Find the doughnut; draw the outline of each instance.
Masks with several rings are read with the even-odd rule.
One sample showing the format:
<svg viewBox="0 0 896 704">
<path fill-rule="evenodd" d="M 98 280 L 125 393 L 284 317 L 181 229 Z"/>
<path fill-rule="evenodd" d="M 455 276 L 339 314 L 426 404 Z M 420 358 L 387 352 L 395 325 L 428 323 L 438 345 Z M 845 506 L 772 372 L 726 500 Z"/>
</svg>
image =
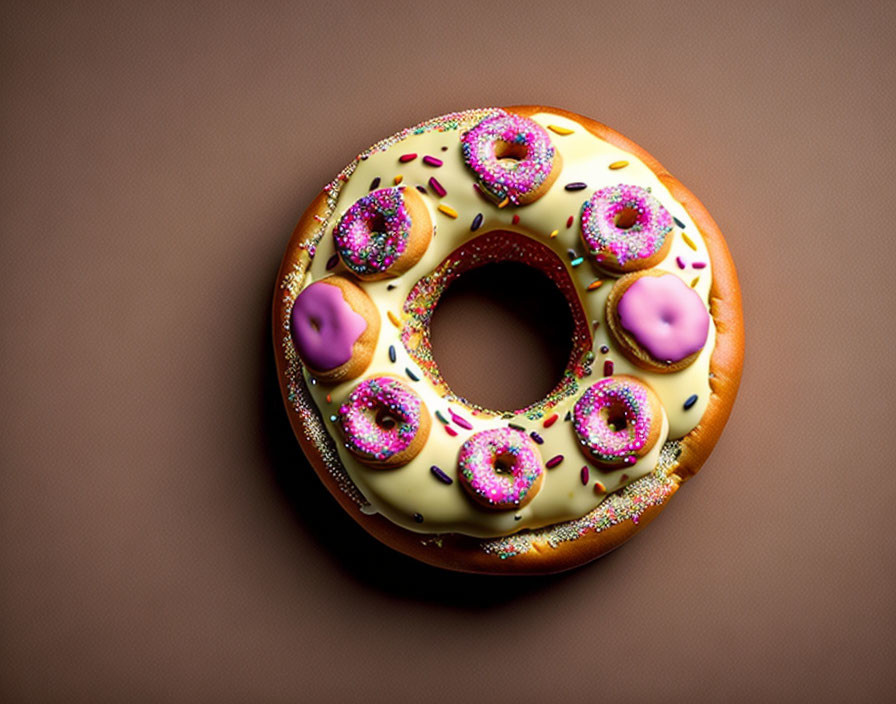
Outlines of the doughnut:
<svg viewBox="0 0 896 704">
<path fill-rule="evenodd" d="M 710 325 L 710 316 L 700 296 L 679 277 L 658 268 L 627 275 L 617 280 L 608 298 L 606 316 L 610 332 L 625 356 L 635 364 L 643 368 L 662 373 L 678 372 L 694 362 L 707 341 Z"/>
<path fill-rule="evenodd" d="M 616 272 L 624 272 L 651 267 L 661 261 L 668 252 L 671 245 L 669 234 L 673 226 L 672 217 L 666 208 L 646 189 L 637 185 L 618 184 L 598 191 L 584 203 L 582 210 L 581 231 L 584 244 L 599 265 Z"/>
<path fill-rule="evenodd" d="M 615 467 L 634 464 L 651 450 L 659 438 L 660 432 L 661 407 L 655 394 L 648 386 L 631 376 L 620 375 L 605 378 L 592 385 L 585 391 L 573 407 L 573 427 L 581 445 L 594 462 L 605 467 Z"/>
<path fill-rule="evenodd" d="M 397 467 L 407 463 L 420 452 L 428 435 L 431 422 L 425 405 L 417 394 L 399 379 L 381 376 L 366 379 L 355 386 L 339 410 L 337 419 L 343 434 L 346 448 L 361 461 L 368 465 L 376 467 Z"/>
<path fill-rule="evenodd" d="M 545 471 L 538 451 L 532 439 L 523 432 L 509 428 L 496 428 L 475 433 L 461 447 L 458 458 L 458 476 L 462 485 L 474 500 L 489 508 L 508 510 L 525 506 L 534 498 L 541 486 Z"/>
<path fill-rule="evenodd" d="M 277 375 L 290 423 L 311 468 L 342 507 L 367 533 L 403 554 L 446 569 L 493 574 L 542 574 L 574 568 L 613 550 L 650 523 L 703 464 L 719 438 L 734 402 L 742 371 L 743 329 L 738 279 L 721 232 L 698 200 L 649 154 L 614 130 L 581 115 L 541 105 L 456 111 L 406 128 L 364 150 L 322 189 L 297 224 L 277 276 L 272 312 Z M 573 323 L 566 367 L 547 394 L 522 408 L 491 408 L 457 393 L 441 374 L 429 326 L 443 294 L 468 272 L 495 262 L 519 262 L 547 276 L 566 302 Z M 501 349 L 510 365 L 519 350 Z M 339 134 L 315 136 L 339 144 Z"/>
<path fill-rule="evenodd" d="M 483 120 L 461 137 L 461 148 L 465 162 L 477 177 L 479 185 L 499 203 L 504 203 L 505 199 L 516 206 L 533 202 L 542 196 L 551 186 L 560 172 L 562 160 L 556 151 L 546 130 L 533 120 L 515 114 L 498 114 Z"/>
<path fill-rule="evenodd" d="M 307 367 L 322 381 L 329 383 L 356 378 L 364 372 L 372 357 L 380 326 L 379 314 L 366 292 L 345 277 L 333 275 L 311 284 L 297 296 L 290 314 L 290 326 L 291 338 L 297 352 Z"/>
<path fill-rule="evenodd" d="M 401 186 L 375 190 L 357 200 L 341 218 L 334 231 L 334 238 L 339 256 L 348 269 L 360 278 L 369 281 L 402 274 L 418 261 L 428 245 L 432 235 L 432 224 L 425 206 L 420 196 L 416 191 Z"/>
</svg>

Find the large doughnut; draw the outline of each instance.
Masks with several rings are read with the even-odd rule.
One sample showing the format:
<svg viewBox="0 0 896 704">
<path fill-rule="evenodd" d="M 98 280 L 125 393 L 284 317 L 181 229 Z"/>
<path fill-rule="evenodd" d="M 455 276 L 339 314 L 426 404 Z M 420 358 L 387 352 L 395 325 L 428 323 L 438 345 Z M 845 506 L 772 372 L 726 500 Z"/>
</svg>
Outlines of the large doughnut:
<svg viewBox="0 0 896 704">
<path fill-rule="evenodd" d="M 600 123 L 553 107 L 523 106 L 455 112 L 408 128 L 364 151 L 323 190 L 297 225 L 280 270 L 274 308 L 276 359 L 284 398 L 295 433 L 314 469 L 343 508 L 374 537 L 410 556 L 445 568 L 488 573 L 543 573 L 572 568 L 612 550 L 650 522 L 710 454 L 729 415 L 739 383 L 744 349 L 738 278 L 721 234 L 699 202 L 644 150 Z M 465 272 L 492 262 L 518 261 L 547 274 L 567 300 L 573 322 L 571 354 L 563 375 L 545 398 L 520 409 L 488 409 L 455 394 L 440 374 L 429 339 L 429 322 L 442 293 Z M 371 307 L 329 293 L 341 317 L 339 343 L 317 351 L 292 328 L 293 317 L 314 327 L 307 306 L 327 282 L 346 281 L 363 293 Z M 654 279 L 673 294 L 657 305 Z M 349 347 L 359 325 L 352 315 L 361 315 L 368 327 Z M 337 377 L 324 368 L 336 363 L 352 372 Z M 407 219 L 424 228 L 415 240 Z M 369 347 L 357 342 L 375 329 Z M 600 229 L 610 223 L 620 232 Z"/>
</svg>

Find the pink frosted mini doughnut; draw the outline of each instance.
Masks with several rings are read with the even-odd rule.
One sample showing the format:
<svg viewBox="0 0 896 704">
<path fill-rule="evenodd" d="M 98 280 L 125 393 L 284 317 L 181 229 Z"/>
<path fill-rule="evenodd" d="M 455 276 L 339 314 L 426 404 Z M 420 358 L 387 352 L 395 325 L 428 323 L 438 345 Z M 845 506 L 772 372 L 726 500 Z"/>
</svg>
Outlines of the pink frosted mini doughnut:
<svg viewBox="0 0 896 704">
<path fill-rule="evenodd" d="M 426 206 L 420 195 L 414 190 L 401 186 L 375 190 L 355 201 L 341 217 L 334 230 L 335 245 L 340 258 L 347 268 L 360 278 L 368 281 L 401 275 L 419 261 L 429 244 L 433 233 L 433 225 Z"/>
<path fill-rule="evenodd" d="M 511 428 L 497 428 L 479 432 L 468 439 L 460 449 L 458 462 L 460 482 L 474 500 L 487 507 L 495 509 L 517 509 L 529 503 L 539 491 L 544 477 L 544 470 L 539 453 L 532 441 L 525 433 Z"/>
<path fill-rule="evenodd" d="M 649 452 L 657 442 L 661 431 L 661 409 L 659 400 L 651 389 L 633 377 L 624 375 L 603 378 L 591 386 L 584 392 L 573 408 L 573 427 L 585 455 L 597 463 L 606 467 L 616 467 L 634 463 Z"/>
<path fill-rule="evenodd" d="M 660 262 L 667 254 L 671 245 L 671 238 L 667 236 L 672 229 L 673 222 L 670 213 L 643 187 L 620 184 L 599 190 L 583 205 L 581 223 L 582 241 L 600 265 L 613 271 L 624 272 L 651 267 Z"/>
<path fill-rule="evenodd" d="M 342 431 L 346 448 L 362 462 L 368 465 L 382 467 L 395 467 L 405 464 L 415 457 L 423 447 L 428 436 L 431 423 L 428 411 L 418 394 L 398 379 L 386 376 L 368 378 L 355 386 L 345 403 L 340 407 L 337 419 Z"/>
<path fill-rule="evenodd" d="M 628 359 L 642 368 L 663 373 L 673 373 L 685 368 L 695 361 L 708 339 L 710 317 L 705 304 L 698 293 L 674 274 L 658 269 L 630 273 L 617 280 L 607 300 L 606 315 L 610 333 Z"/>
<path fill-rule="evenodd" d="M 562 167 L 562 160 L 556 151 L 546 130 L 529 118 L 507 113 L 501 113 L 484 119 L 460 138 L 463 157 L 467 165 L 475 174 L 481 187 L 499 202 L 508 201 L 516 206 L 533 202 L 546 193 L 557 177 Z"/>
</svg>

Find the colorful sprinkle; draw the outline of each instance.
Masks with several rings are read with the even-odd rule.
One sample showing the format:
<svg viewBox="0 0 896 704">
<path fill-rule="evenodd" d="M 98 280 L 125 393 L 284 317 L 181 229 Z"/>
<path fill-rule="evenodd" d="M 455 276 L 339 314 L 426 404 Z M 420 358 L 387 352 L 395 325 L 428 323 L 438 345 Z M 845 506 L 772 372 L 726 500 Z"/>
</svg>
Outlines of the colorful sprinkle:
<svg viewBox="0 0 896 704">
<path fill-rule="evenodd" d="M 677 218 L 673 216 L 673 220 L 676 226 L 680 228 L 680 229 L 684 229 L 685 228 L 685 224 Z"/>
<path fill-rule="evenodd" d="M 545 465 L 549 470 L 557 466 L 563 461 L 564 457 L 563 455 L 556 455 L 547 461 Z"/>
<path fill-rule="evenodd" d="M 691 288 L 694 288 L 698 282 L 700 277 L 698 276 L 697 276 L 689 284 Z"/>
<path fill-rule="evenodd" d="M 679 256 L 676 256 L 676 262 L 678 267 L 682 270 L 686 268 L 686 264 L 683 259 Z"/>
<path fill-rule="evenodd" d="M 415 186 L 416 190 L 422 194 L 427 195 L 427 192 L 425 187 L 419 184 Z"/>
<path fill-rule="evenodd" d="M 595 493 L 606 493 L 606 488 L 601 482 L 596 480 L 594 485 L 594 489 Z"/>
<path fill-rule="evenodd" d="M 438 210 L 449 217 L 456 219 L 458 216 L 458 212 L 451 207 L 444 204 L 439 204 Z"/>
<path fill-rule="evenodd" d="M 388 354 L 390 362 L 395 363 L 397 358 L 396 351 L 394 345 L 390 345 L 388 349 Z"/>
<path fill-rule="evenodd" d="M 512 224 L 516 225 L 517 224 L 519 223 L 520 219 L 519 215 L 518 214 L 514 214 L 512 218 Z"/>
<path fill-rule="evenodd" d="M 525 432 L 526 429 L 524 427 L 517 424 L 511 423 L 507 424 L 509 428 L 523 432 Z"/>
<path fill-rule="evenodd" d="M 423 523 L 424 519 L 421 513 L 415 513 L 413 516 L 414 521 L 418 523 Z"/>
<path fill-rule="evenodd" d="M 472 430 L 473 426 L 469 421 L 455 412 L 449 408 L 449 413 L 453 421 L 459 426 L 463 428 L 468 430 Z"/>
<path fill-rule="evenodd" d="M 399 157 L 399 161 L 402 163 L 406 163 L 412 161 L 417 158 L 417 153 L 407 153 L 409 154 L 404 154 Z"/>
<path fill-rule="evenodd" d="M 705 262 L 695 262 L 691 264 L 694 269 L 703 269 L 707 266 Z"/>
<path fill-rule="evenodd" d="M 436 410 L 435 413 L 436 418 L 442 423 L 446 425 L 450 423 L 449 422 L 439 410 Z"/>
<path fill-rule="evenodd" d="M 542 444 L 544 443 L 544 439 L 537 432 L 533 431 L 529 433 L 530 437 L 538 444 Z"/>
<path fill-rule="evenodd" d="M 478 213 L 474 218 L 471 225 L 470 229 L 471 233 L 477 231 L 481 226 L 483 221 L 483 217 L 482 213 Z"/>
<path fill-rule="evenodd" d="M 688 410 L 696 404 L 698 397 L 696 394 L 692 394 L 683 404 L 684 410 Z"/>
<path fill-rule="evenodd" d="M 375 177 L 372 181 L 370 185 L 368 191 L 372 191 L 378 188 L 380 184 L 381 180 L 381 178 L 379 177 Z"/>
<path fill-rule="evenodd" d="M 431 473 L 440 481 L 447 485 L 453 484 L 453 479 L 446 474 L 442 469 L 434 465 L 430 467 Z"/>
<path fill-rule="evenodd" d="M 430 186 L 436 194 L 440 197 L 444 197 L 447 193 L 445 189 L 435 177 L 431 177 L 428 182 Z"/>
<path fill-rule="evenodd" d="M 577 257 L 577 258 L 572 260 L 569 264 L 573 267 L 577 267 L 583 263 L 585 258 L 581 257 Z"/>
<path fill-rule="evenodd" d="M 401 324 L 399 320 L 391 310 L 387 312 L 387 316 L 389 320 L 396 328 L 400 328 Z"/>
<path fill-rule="evenodd" d="M 565 136 L 573 133 L 574 130 L 564 127 L 556 125 L 551 124 L 546 127 L 559 135 Z"/>
<path fill-rule="evenodd" d="M 557 413 L 554 413 L 543 421 L 543 427 L 548 428 L 552 426 L 558 419 L 559 417 Z"/>
<path fill-rule="evenodd" d="M 435 157 L 429 155 L 423 156 L 422 162 L 428 166 L 439 167 L 443 166 L 443 161 Z"/>
<path fill-rule="evenodd" d="M 330 393 L 328 393 L 325 398 L 325 399 L 327 403 L 331 403 L 332 401 L 332 397 Z"/>
<path fill-rule="evenodd" d="M 574 222 L 574 216 L 570 215 L 567 220 L 566 225 L 567 229 L 572 227 L 572 226 Z"/>
<path fill-rule="evenodd" d="M 393 180 L 395 185 L 396 185 L 400 184 L 403 180 L 403 175 L 399 174 L 395 176 Z"/>
<path fill-rule="evenodd" d="M 681 232 L 682 238 L 689 248 L 690 247 L 694 251 L 698 250 L 695 244 L 688 235 L 683 232 Z"/>
<path fill-rule="evenodd" d="M 455 437 L 458 435 L 457 431 L 453 429 L 450 425 L 446 425 L 444 426 L 443 426 L 445 430 L 450 436 Z"/>
<path fill-rule="evenodd" d="M 556 238 L 558 236 L 559 232 L 560 231 L 555 229 L 549 234 L 549 238 L 552 239 Z"/>
<path fill-rule="evenodd" d="M 419 376 L 416 375 L 411 369 L 406 367 L 405 371 L 408 377 L 413 381 L 419 381 Z"/>
<path fill-rule="evenodd" d="M 612 163 L 608 166 L 612 170 L 616 170 L 621 169 L 628 166 L 629 162 L 624 160 L 620 160 Z"/>
<path fill-rule="evenodd" d="M 595 279 L 597 280 L 592 281 L 587 287 L 587 291 L 592 291 L 597 289 L 604 283 L 603 280 Z"/>
<path fill-rule="evenodd" d="M 609 347 L 606 345 L 601 345 L 600 349 L 599 347 L 601 354 L 605 354 L 609 353 Z"/>
<path fill-rule="evenodd" d="M 603 366 L 603 375 L 606 377 L 612 376 L 614 369 L 614 362 L 611 360 L 605 360 Z"/>
<path fill-rule="evenodd" d="M 589 482 L 590 478 L 590 473 L 588 465 L 581 467 L 580 474 L 580 480 L 583 486 L 587 486 Z"/>
<path fill-rule="evenodd" d="M 564 189 L 571 192 L 583 190 L 587 188 L 587 184 L 583 182 L 572 182 L 564 186 Z"/>
<path fill-rule="evenodd" d="M 338 255 L 334 253 L 327 261 L 326 266 L 326 270 L 330 270 L 336 266 L 338 262 Z"/>
<path fill-rule="evenodd" d="M 509 197 L 505 197 L 504 199 L 500 201 L 497 205 L 498 208 L 501 209 L 507 206 L 510 202 L 510 201 Z"/>
</svg>

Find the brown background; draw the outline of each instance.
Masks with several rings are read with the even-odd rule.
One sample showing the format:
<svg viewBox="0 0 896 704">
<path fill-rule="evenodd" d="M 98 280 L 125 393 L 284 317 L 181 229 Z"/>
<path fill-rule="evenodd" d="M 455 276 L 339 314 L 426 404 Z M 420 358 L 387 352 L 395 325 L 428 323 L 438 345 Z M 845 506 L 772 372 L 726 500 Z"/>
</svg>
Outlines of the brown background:
<svg viewBox="0 0 896 704">
<path fill-rule="evenodd" d="M 893 536 L 894 306 L 894 148 L 896 8 L 893 3 L 577 3 L 415 3 L 397 12 L 335 3 L 3 3 L 0 25 L 2 123 L 0 452 L 0 692 L 6 701 L 650 701 L 871 701 L 893 696 L 896 559 Z M 290 435 L 272 373 L 268 310 L 276 269 L 294 222 L 321 186 L 363 147 L 411 123 L 458 108 L 517 103 L 555 104 L 601 120 L 640 142 L 702 199 L 727 235 L 743 285 L 748 345 L 742 390 L 726 432 L 706 466 L 651 528 L 614 554 L 571 574 L 539 579 L 478 578 L 439 572 L 390 553 L 354 527 L 308 470 Z"/>
</svg>

